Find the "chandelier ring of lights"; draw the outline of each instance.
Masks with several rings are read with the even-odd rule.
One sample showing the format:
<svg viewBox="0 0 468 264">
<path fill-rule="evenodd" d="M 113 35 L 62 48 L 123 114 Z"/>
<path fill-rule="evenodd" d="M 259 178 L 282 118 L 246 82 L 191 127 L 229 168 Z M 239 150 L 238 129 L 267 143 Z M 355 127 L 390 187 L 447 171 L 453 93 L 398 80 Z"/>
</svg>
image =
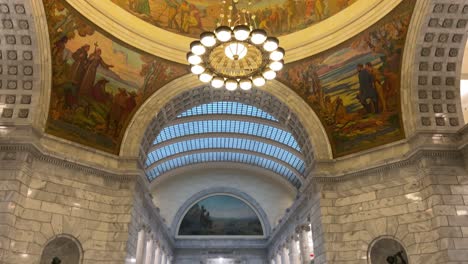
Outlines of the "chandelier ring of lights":
<svg viewBox="0 0 468 264">
<path fill-rule="evenodd" d="M 228 6 L 229 13 L 226 17 L 223 12 L 220 16 L 222 21 L 228 21 L 227 25 L 220 25 L 212 32 L 203 32 L 200 36 L 200 40 L 194 41 L 190 44 L 190 51 L 187 55 L 187 59 L 191 66 L 191 72 L 198 76 L 199 80 L 205 83 L 210 83 L 213 88 L 225 88 L 232 91 L 240 88 L 243 90 L 250 90 L 253 86 L 260 87 L 265 85 L 266 81 L 276 79 L 276 72 L 283 68 L 283 60 L 285 52 L 279 45 L 279 40 L 274 37 L 269 37 L 264 29 L 255 29 L 253 25 L 254 23 L 255 15 L 250 16 L 250 12 L 243 8 L 241 13 L 237 7 L 238 0 L 233 0 L 231 5 Z M 230 26 L 233 16 L 238 16 L 234 26 Z M 224 12 L 227 3 L 223 0 Z"/>
</svg>

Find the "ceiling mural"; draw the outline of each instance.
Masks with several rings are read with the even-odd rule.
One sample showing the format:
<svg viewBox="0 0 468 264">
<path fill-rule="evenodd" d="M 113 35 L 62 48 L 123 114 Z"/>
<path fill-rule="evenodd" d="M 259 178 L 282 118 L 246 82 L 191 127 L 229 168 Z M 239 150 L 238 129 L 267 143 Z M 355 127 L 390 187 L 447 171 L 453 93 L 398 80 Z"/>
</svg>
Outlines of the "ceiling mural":
<svg viewBox="0 0 468 264">
<path fill-rule="evenodd" d="M 263 230 L 261 222 L 258 216 L 252 208 L 243 201 L 232 196 L 224 195 L 215 195 L 204 199 L 196 203 L 188 210 L 180 224 L 178 234 L 180 236 L 263 236 Z"/>
<path fill-rule="evenodd" d="M 216 23 L 221 19 L 220 15 L 223 9 L 223 2 L 229 3 L 229 0 L 225 1 L 219 0 L 110 0 L 127 11 L 140 18 L 160 28 L 191 37 L 198 37 L 201 32 L 213 30 L 216 26 Z M 266 30 L 271 34 L 280 35 L 285 35 L 306 28 L 327 18 L 332 16 L 358 0 L 355 0 L 252 0 L 246 0 L 245 3 L 251 2 L 251 7 L 247 8 L 254 15 L 254 20 L 257 26 Z M 248 6 L 241 1 L 239 5 Z"/>
<path fill-rule="evenodd" d="M 170 81 L 188 73 L 186 66 L 159 58 L 127 46 L 121 42 L 107 35 L 103 31 L 75 12 L 62 0 L 43 0 L 47 18 L 51 46 L 52 62 L 52 90 L 49 114 L 45 132 L 89 146 L 115 154 L 119 152 L 120 144 L 126 127 L 132 116 L 147 97 Z"/>
<path fill-rule="evenodd" d="M 398 140 L 404 138 L 400 101 L 400 71 L 404 45 L 409 24 L 415 2 L 411 0 L 404 0 L 400 5 L 378 22 L 355 37 L 333 48 L 321 53 L 287 65 L 279 73 L 278 79 L 290 87 L 302 97 L 318 115 L 326 130 L 331 143 L 333 152 L 335 157 L 357 152 Z"/>
</svg>

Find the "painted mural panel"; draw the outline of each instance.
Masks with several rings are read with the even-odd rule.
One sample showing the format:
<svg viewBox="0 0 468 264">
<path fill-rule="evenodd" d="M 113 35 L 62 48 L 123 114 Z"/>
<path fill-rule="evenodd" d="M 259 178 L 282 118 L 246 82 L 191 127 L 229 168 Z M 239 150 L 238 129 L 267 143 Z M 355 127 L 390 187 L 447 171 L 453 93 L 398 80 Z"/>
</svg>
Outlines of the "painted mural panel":
<svg viewBox="0 0 468 264">
<path fill-rule="evenodd" d="M 286 65 L 279 75 L 278 79 L 292 88 L 310 105 L 317 114 L 325 127 L 332 146 L 334 156 L 341 156 L 381 145 L 404 138 L 400 104 L 400 71 L 404 45 L 409 24 L 415 1 L 409 0 L 404 0 L 398 7 L 381 20 L 357 36 L 329 50 L 302 60 Z"/>
<path fill-rule="evenodd" d="M 257 215 L 249 205 L 237 198 L 226 195 L 214 195 L 200 201 L 191 207 L 183 218 L 179 228 L 178 235 L 185 236 L 263 236 L 263 231 L 261 223 Z"/>
<path fill-rule="evenodd" d="M 187 73 L 186 67 L 145 53 L 129 47 L 107 35 L 101 30 L 78 14 L 62 0 L 43 0 L 46 12 L 51 45 L 53 74 L 52 79 L 52 92 L 46 132 L 67 139 L 112 153 L 118 153 L 120 145 L 126 126 L 135 112 L 145 99 L 168 82 Z"/>
<path fill-rule="evenodd" d="M 158 27 L 177 33 L 192 37 L 198 37 L 201 32 L 206 31 L 214 30 L 222 12 L 224 3 L 231 4 L 230 0 L 222 1 L 224 0 L 111 0 L 111 1 L 138 17 Z M 247 7 L 250 1 L 251 5 L 248 9 L 254 16 L 254 21 L 258 27 L 266 29 L 269 33 L 277 35 L 283 35 L 303 29 L 311 25 L 321 21 L 337 13 L 358 0 L 247 0 L 241 0 L 239 4 L 241 8 Z"/>
</svg>

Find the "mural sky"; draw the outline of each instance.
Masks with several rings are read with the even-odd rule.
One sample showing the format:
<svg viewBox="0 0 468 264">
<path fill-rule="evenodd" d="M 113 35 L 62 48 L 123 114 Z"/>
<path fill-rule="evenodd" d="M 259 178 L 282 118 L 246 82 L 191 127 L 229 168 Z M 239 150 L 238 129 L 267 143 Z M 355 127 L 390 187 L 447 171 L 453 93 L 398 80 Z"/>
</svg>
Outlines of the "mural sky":
<svg viewBox="0 0 468 264">
<path fill-rule="evenodd" d="M 75 12 L 62 0 L 43 0 L 48 21 L 48 28 L 51 41 L 53 76 L 53 83 L 49 115 L 46 132 L 109 152 L 117 154 L 127 124 L 135 112 L 147 97 L 170 81 L 187 73 L 186 66 L 167 61 L 132 48 L 107 35 L 94 25 Z"/>
<path fill-rule="evenodd" d="M 134 15 L 160 28 L 191 37 L 198 37 L 201 32 L 214 30 L 220 19 L 220 15 L 223 11 L 223 0 L 109 0 L 111 1 Z M 266 30 L 271 34 L 280 35 L 288 34 L 305 28 L 311 25 L 319 22 L 335 14 L 336 14 L 358 0 L 248 0 L 239 0 L 239 8 L 244 8 L 248 6 L 248 2 L 250 1 L 252 6 L 247 9 L 255 16 L 254 20 L 257 26 Z M 231 4 L 230 0 L 225 0 L 226 5 Z"/>
<path fill-rule="evenodd" d="M 405 0 L 385 17 L 355 37 L 331 49 L 316 55 L 285 65 L 284 69 L 279 73 L 278 79 L 290 87 L 302 97 L 314 110 L 323 123 L 331 143 L 334 156 L 341 156 L 374 147 L 404 138 L 400 102 L 400 71 L 403 52 L 406 36 L 415 1 Z"/>
</svg>

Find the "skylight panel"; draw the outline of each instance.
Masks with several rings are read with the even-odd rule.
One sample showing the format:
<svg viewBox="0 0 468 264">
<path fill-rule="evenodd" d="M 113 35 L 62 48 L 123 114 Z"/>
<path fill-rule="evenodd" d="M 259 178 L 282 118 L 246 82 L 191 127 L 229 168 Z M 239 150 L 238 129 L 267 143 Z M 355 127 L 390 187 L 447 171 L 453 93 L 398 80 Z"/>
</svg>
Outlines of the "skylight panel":
<svg viewBox="0 0 468 264">
<path fill-rule="evenodd" d="M 206 162 L 221 161 L 229 161 L 254 165 L 270 170 L 290 180 L 295 187 L 299 188 L 301 184 L 293 172 L 284 166 L 272 160 L 254 155 L 234 152 L 208 152 L 201 154 L 199 153 L 176 157 L 176 158 L 166 161 L 146 173 L 150 175 L 150 181 L 161 175 L 171 170 L 188 165 Z"/>
<path fill-rule="evenodd" d="M 278 121 L 277 119 L 268 113 L 256 107 L 249 105 L 237 102 L 231 101 L 219 101 L 200 105 L 186 111 L 182 113 L 177 116 L 178 118 L 183 117 L 194 116 L 199 115 L 222 114 L 240 115 L 256 117 L 267 119 L 273 121 Z"/>
</svg>

